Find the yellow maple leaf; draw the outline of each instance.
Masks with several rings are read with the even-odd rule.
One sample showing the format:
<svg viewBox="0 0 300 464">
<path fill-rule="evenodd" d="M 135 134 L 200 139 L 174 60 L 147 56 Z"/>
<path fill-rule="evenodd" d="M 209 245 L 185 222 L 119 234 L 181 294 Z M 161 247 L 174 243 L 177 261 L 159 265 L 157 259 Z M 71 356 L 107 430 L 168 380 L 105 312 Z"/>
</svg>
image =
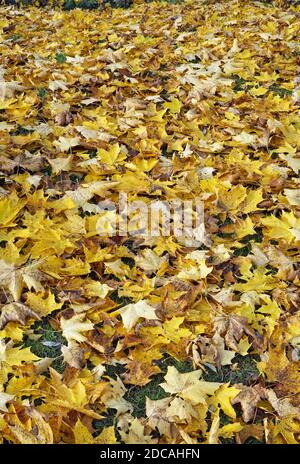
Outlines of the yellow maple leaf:
<svg viewBox="0 0 300 464">
<path fill-rule="evenodd" d="M 81 333 L 83 332 L 93 330 L 94 326 L 90 321 L 83 321 L 85 315 L 79 314 L 67 319 L 61 318 L 61 326 L 64 337 L 69 341 L 74 340 L 78 342 L 82 342 L 86 340 L 86 337 Z"/>
<path fill-rule="evenodd" d="M 231 400 L 235 398 L 239 393 L 240 391 L 241 390 L 235 387 L 230 387 L 229 384 L 224 384 L 219 387 L 214 396 L 211 400 L 212 404 L 217 405 L 221 406 L 220 407 L 226 415 L 234 419 L 236 418 L 236 413 L 231 403 Z"/>
</svg>

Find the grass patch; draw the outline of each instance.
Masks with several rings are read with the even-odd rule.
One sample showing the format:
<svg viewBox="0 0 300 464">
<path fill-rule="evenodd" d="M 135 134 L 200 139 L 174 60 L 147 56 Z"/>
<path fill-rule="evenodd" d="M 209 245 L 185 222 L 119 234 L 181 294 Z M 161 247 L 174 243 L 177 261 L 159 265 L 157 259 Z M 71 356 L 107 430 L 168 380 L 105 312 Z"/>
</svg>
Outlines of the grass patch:
<svg viewBox="0 0 300 464">
<path fill-rule="evenodd" d="M 67 341 L 61 334 L 61 333 L 54 330 L 47 320 L 36 322 L 33 326 L 33 330 L 35 334 L 40 335 L 39 339 L 31 339 L 30 337 L 26 337 L 24 341 L 24 346 L 29 347 L 34 354 L 42 358 L 48 357 L 49 358 L 53 358 L 54 360 L 51 366 L 61 374 L 64 370 L 64 364 L 61 349 L 62 345 L 67 345 Z"/>
<path fill-rule="evenodd" d="M 65 54 L 61 52 L 57 52 L 59 53 L 56 53 L 55 58 L 57 62 L 57 63 L 62 64 L 66 62 L 67 58 Z"/>
</svg>

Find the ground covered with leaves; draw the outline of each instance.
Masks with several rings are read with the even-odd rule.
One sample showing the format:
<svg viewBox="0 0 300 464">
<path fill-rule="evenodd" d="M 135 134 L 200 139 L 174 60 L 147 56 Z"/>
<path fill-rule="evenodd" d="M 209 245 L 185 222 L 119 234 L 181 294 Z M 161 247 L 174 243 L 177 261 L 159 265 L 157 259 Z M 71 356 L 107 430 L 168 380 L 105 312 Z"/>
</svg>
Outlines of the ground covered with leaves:
<svg viewBox="0 0 300 464">
<path fill-rule="evenodd" d="M 298 174 L 300 167 L 300 72 L 300 8 L 238 0 L 217 2 L 189 1 L 177 4 L 135 2 L 131 9 L 79 10 L 67 11 L 0 6 L 0 275 L 0 436 L 4 443 L 297 443 L 300 438 L 300 352 L 299 285 L 300 195 Z M 194 239 L 172 236 L 122 236 L 110 234 L 111 211 L 100 211 L 99 201 L 117 201 L 120 192 L 126 192 L 130 200 L 141 199 L 148 204 L 158 199 L 201 199 L 205 208 L 206 239 L 200 246 Z M 96 233 L 99 220 L 107 229 L 107 236 Z"/>
</svg>

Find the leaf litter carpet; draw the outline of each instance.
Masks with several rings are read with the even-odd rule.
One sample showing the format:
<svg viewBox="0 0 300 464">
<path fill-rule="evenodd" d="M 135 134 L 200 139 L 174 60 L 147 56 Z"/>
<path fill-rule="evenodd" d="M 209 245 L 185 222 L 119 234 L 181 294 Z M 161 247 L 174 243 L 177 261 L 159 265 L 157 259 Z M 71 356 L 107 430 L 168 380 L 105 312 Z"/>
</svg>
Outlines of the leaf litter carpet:
<svg viewBox="0 0 300 464">
<path fill-rule="evenodd" d="M 297 443 L 300 437 L 299 211 L 300 127 L 299 100 L 300 8 L 245 1 L 216 2 L 188 1 L 180 4 L 135 2 L 131 8 L 68 12 L 52 9 L 0 7 L 0 340 L 0 439 L 5 443 L 244 443 L 248 442 Z M 119 193 L 127 193 L 128 201 L 141 200 L 145 202 L 200 199 L 204 206 L 206 240 L 200 245 L 192 238 L 169 236 L 118 235 L 110 233 L 111 211 L 102 212 L 100 201 L 118 201 Z M 106 236 L 97 232 L 99 222 L 108 229 Z"/>
</svg>

